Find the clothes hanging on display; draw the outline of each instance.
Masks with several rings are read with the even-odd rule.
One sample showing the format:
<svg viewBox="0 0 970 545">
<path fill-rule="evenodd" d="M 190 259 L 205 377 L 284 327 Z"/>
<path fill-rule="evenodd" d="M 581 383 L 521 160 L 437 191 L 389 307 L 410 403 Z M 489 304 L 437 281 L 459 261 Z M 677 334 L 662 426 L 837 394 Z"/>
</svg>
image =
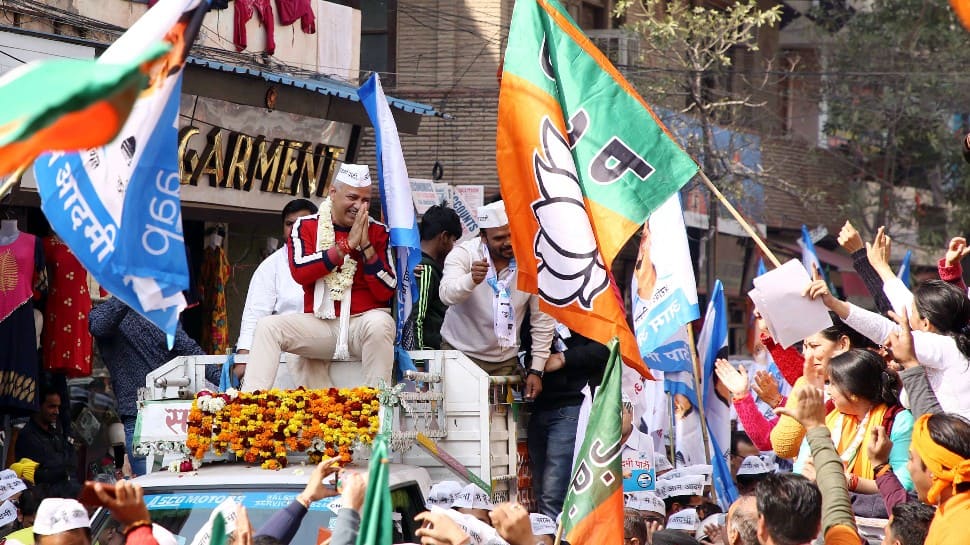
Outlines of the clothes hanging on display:
<svg viewBox="0 0 970 545">
<path fill-rule="evenodd" d="M 310 0 L 276 0 L 277 10 L 281 25 L 291 25 L 299 18 L 302 31 L 307 34 L 313 34 L 316 32 L 315 23 L 315 17 L 311 5 Z"/>
<path fill-rule="evenodd" d="M 248 43 L 247 38 L 246 24 L 255 14 L 266 30 L 266 43 L 265 52 L 272 55 L 275 51 L 275 42 L 274 31 L 275 19 L 270 0 L 235 0 L 234 5 L 234 23 L 233 42 L 238 52 L 246 49 Z"/>
<path fill-rule="evenodd" d="M 40 301 L 46 292 L 46 275 L 43 249 L 38 237 L 20 232 L 13 241 L 0 246 L 0 348 L 0 412 L 12 415 L 26 415 L 38 410 L 37 400 L 39 368 L 38 355 L 35 343 L 36 333 L 34 317 L 34 303 Z"/>
<path fill-rule="evenodd" d="M 227 309 L 225 289 L 230 273 L 230 266 L 224 249 L 218 245 L 206 247 L 203 260 L 200 287 L 202 298 L 203 321 L 201 346 L 209 354 L 226 354 L 229 347 Z"/>
<path fill-rule="evenodd" d="M 43 335 L 44 369 L 50 372 L 64 373 L 71 378 L 90 375 L 92 368 L 92 337 L 88 328 L 88 316 L 92 307 L 92 300 L 87 285 L 87 272 L 67 246 L 56 235 L 43 238 L 44 254 L 49 273 L 49 296 L 45 306 Z"/>
</svg>

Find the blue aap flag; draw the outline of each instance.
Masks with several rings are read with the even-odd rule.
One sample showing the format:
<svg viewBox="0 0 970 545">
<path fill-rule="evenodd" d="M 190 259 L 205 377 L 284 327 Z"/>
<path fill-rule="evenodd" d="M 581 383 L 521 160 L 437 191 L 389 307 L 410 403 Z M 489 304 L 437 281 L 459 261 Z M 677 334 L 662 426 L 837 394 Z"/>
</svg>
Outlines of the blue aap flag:
<svg viewBox="0 0 970 545">
<path fill-rule="evenodd" d="M 116 147 L 111 145 L 78 153 L 58 153 L 41 156 L 35 163 L 34 171 L 42 201 L 42 208 L 52 227 L 103 288 L 172 336 L 176 331 L 179 313 L 186 303 L 181 291 L 189 288 L 189 277 L 182 228 L 176 128 L 181 73 L 161 107 L 156 129 L 124 126 Z M 124 173 L 131 168 L 130 179 Z"/>
</svg>

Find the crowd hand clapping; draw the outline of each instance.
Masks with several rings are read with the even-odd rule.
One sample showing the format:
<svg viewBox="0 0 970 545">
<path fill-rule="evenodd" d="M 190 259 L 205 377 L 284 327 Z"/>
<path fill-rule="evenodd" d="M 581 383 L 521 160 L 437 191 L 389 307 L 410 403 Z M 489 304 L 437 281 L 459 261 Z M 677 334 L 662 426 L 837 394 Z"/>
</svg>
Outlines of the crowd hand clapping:
<svg viewBox="0 0 970 545">
<path fill-rule="evenodd" d="M 865 248 L 864 242 L 858 232 L 851 223 L 850 221 L 846 221 L 840 231 L 838 238 L 838 243 L 848 252 L 852 254 L 861 249 Z"/>
<path fill-rule="evenodd" d="M 534 545 L 541 540 L 533 534 L 528 510 L 518 503 L 513 502 L 499 504 L 489 514 L 493 526 L 501 537 L 511 545 Z"/>
<path fill-rule="evenodd" d="M 970 247 L 968 247 L 966 239 L 962 237 L 955 237 L 950 240 L 947 248 L 944 259 L 947 267 L 951 267 L 959 262 L 970 253 Z"/>
<path fill-rule="evenodd" d="M 752 387 L 758 397 L 771 406 L 774 407 L 780 404 L 782 398 L 777 380 L 769 372 L 761 370 L 757 372 L 755 376 L 755 383 Z"/>
<path fill-rule="evenodd" d="M 892 311 L 888 313 L 898 324 L 899 328 L 894 330 L 885 341 L 885 346 L 891 353 L 894 363 L 904 369 L 914 367 L 919 365 L 915 352 L 911 327 L 909 321 L 907 308 L 903 308 L 901 316 Z"/>
<path fill-rule="evenodd" d="M 467 545 L 470 541 L 470 537 L 453 521 L 445 514 L 441 512 L 426 511 L 418 514 L 414 519 L 422 523 L 422 527 L 415 532 L 422 545 Z"/>
<path fill-rule="evenodd" d="M 734 399 L 739 399 L 744 397 L 749 391 L 749 377 L 743 365 L 736 369 L 726 360 L 718 358 L 715 362 L 715 371 L 719 380 L 730 390 Z"/>
</svg>

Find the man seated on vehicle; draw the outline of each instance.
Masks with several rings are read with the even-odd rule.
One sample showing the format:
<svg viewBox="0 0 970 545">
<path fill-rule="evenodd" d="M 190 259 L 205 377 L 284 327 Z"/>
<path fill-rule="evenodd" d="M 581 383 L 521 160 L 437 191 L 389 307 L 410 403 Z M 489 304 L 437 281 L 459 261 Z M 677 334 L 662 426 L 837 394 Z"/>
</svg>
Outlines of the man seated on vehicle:
<svg viewBox="0 0 970 545">
<path fill-rule="evenodd" d="M 255 331 L 248 365 L 237 365 L 237 373 L 244 372 L 243 391 L 271 389 L 276 377 L 282 351 L 302 356 L 297 364 L 304 367 L 297 374 L 303 377 L 308 388 L 324 388 L 332 385 L 329 374 L 329 362 L 334 359 L 349 359 L 352 354 L 361 359 L 363 384 L 376 387 L 381 379 L 390 384 L 393 358 L 394 321 L 390 313 L 390 305 L 397 283 L 392 257 L 389 252 L 387 227 L 369 217 L 371 182 L 368 166 L 344 163 L 336 174 L 327 199 L 322 203 L 317 214 L 299 218 L 294 225 L 287 246 L 291 275 L 304 289 L 304 314 L 267 316 L 259 321 Z"/>
<path fill-rule="evenodd" d="M 304 303 L 303 288 L 295 281 L 290 273 L 287 250 L 284 245 L 264 259 L 256 269 L 251 279 L 240 324 L 240 332 L 236 347 L 239 354 L 249 354 L 256 325 L 261 318 L 271 315 L 279 315 L 303 312 Z M 316 213 L 318 207 L 306 199 L 294 199 L 287 203 L 281 212 L 284 242 L 290 238 L 293 226 L 298 218 Z"/>
<path fill-rule="evenodd" d="M 552 342 L 555 324 L 551 317 L 539 310 L 539 296 L 516 290 L 517 272 L 511 242 L 511 236 L 504 202 L 498 201 L 479 208 L 478 221 L 481 232 L 480 239 L 470 240 L 456 246 L 446 258 L 440 289 L 441 301 L 450 306 L 445 315 L 442 330 L 442 349 L 458 349 L 491 375 L 510 375 L 516 373 L 518 366 L 519 333 L 526 313 L 530 312 L 532 359 L 526 382 L 525 396 L 528 401 L 534 400 L 542 390 L 542 377 Z"/>
</svg>

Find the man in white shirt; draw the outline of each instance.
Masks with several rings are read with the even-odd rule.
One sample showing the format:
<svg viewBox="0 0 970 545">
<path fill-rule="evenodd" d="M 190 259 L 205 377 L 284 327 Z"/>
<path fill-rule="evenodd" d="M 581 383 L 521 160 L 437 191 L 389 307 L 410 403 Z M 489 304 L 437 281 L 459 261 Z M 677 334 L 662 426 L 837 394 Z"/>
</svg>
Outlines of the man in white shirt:
<svg viewBox="0 0 970 545">
<path fill-rule="evenodd" d="M 256 324 L 261 318 L 276 314 L 302 313 L 304 309 L 304 292 L 302 286 L 295 281 L 290 273 L 286 246 L 283 245 L 264 260 L 256 269 L 251 279 L 240 326 L 240 333 L 236 347 L 238 354 L 248 354 L 251 347 Z M 281 214 L 283 226 L 283 241 L 289 240 L 294 223 L 299 217 L 315 214 L 318 208 L 309 199 L 293 199 L 284 207 Z"/>
<path fill-rule="evenodd" d="M 479 208 L 478 215 L 480 237 L 455 246 L 446 258 L 439 292 L 441 301 L 448 306 L 442 328 L 442 349 L 460 350 L 488 373 L 494 375 L 510 375 L 516 373 L 518 366 L 519 332 L 526 313 L 530 312 L 532 362 L 528 368 L 524 393 L 526 400 L 531 401 L 541 392 L 543 375 L 554 333 L 555 323 L 551 317 L 539 310 L 539 296 L 516 290 L 517 277 L 509 227 L 504 202 L 498 201 Z"/>
</svg>

